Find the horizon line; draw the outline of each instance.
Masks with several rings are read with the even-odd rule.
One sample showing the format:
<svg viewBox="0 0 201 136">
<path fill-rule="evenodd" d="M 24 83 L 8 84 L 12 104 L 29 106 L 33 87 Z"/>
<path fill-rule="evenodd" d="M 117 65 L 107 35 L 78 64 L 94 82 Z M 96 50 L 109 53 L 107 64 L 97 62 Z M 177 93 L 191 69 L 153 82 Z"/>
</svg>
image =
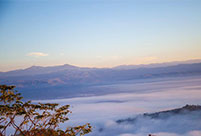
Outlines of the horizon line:
<svg viewBox="0 0 201 136">
<path fill-rule="evenodd" d="M 189 60 L 172 61 L 160 62 L 156 63 L 158 62 L 154 63 L 155 62 L 151 63 L 147 63 L 135 64 L 122 64 L 109 67 L 109 66 L 102 67 L 90 66 L 81 66 L 67 63 L 61 64 L 43 66 L 41 65 L 33 65 L 23 68 L 17 68 L 12 70 L 4 71 L 0 71 L 0 72 L 4 73 L 5 72 L 9 72 L 19 70 L 25 70 L 32 67 L 44 67 L 42 68 L 49 67 L 54 67 L 67 65 L 76 67 L 81 68 L 95 68 L 99 69 L 104 68 L 114 68 L 122 66 L 141 66 L 146 65 L 144 66 L 148 65 L 163 64 L 172 63 L 185 64 L 201 63 L 201 59 L 187 59 Z M 174 64 L 176 65 L 178 64 Z M 196 62 L 193 62 L 194 61 Z"/>
</svg>

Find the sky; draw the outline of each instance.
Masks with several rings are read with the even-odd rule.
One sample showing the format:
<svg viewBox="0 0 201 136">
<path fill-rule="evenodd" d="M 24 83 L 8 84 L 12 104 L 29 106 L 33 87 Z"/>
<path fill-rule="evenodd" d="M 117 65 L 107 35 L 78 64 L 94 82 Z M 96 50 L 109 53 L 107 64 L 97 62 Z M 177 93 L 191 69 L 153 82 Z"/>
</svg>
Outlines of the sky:
<svg viewBox="0 0 201 136">
<path fill-rule="evenodd" d="M 34 65 L 45 66 L 68 64 L 87 67 L 111 67 L 119 65 L 144 64 L 197 59 L 201 59 L 201 0 L 0 0 L 0 71 L 7 71 L 22 68 L 26 68 Z"/>
</svg>

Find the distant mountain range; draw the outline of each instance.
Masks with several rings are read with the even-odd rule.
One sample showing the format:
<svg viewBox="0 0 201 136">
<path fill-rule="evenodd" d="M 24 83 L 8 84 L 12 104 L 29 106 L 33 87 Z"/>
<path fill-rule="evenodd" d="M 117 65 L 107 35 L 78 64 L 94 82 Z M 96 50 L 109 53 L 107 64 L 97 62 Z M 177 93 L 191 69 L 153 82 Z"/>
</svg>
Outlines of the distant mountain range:
<svg viewBox="0 0 201 136">
<path fill-rule="evenodd" d="M 181 64 L 188 64 L 201 63 L 201 60 L 199 59 L 196 60 L 180 61 L 169 62 L 161 63 L 143 64 L 137 65 L 122 65 L 111 68 L 97 68 L 79 67 L 67 64 L 62 65 L 58 66 L 50 66 L 46 67 L 38 66 L 32 66 L 28 68 L 24 69 L 20 69 L 6 72 L 0 72 L 0 76 L 17 76 L 34 75 L 45 74 L 52 73 L 60 71 L 71 70 L 84 70 L 105 69 L 123 70 L 135 69 L 144 68 L 155 68 L 162 67 L 175 66 Z"/>
<path fill-rule="evenodd" d="M 140 79 L 148 78 L 167 77 L 181 76 L 196 75 L 201 75 L 201 63 L 195 63 L 191 64 L 180 64 L 171 66 L 159 67 L 151 67 L 154 65 L 147 65 L 146 67 L 132 68 L 134 69 L 128 68 L 101 68 L 85 68 L 68 65 L 57 66 L 47 67 L 33 66 L 29 68 L 25 69 L 6 72 L 1 72 L 0 74 L 1 84 L 15 84 L 20 86 L 41 85 L 78 85 L 88 85 L 113 83 L 118 81 L 122 81 Z"/>
<path fill-rule="evenodd" d="M 56 72 L 60 71 L 69 70 L 78 69 L 78 67 L 66 64 L 65 65 L 59 66 L 52 66 L 46 67 L 38 66 L 34 66 L 28 67 L 30 68 L 16 70 L 12 71 L 4 72 L 0 72 L 0 76 L 23 76 L 34 75 L 47 74 Z"/>
<path fill-rule="evenodd" d="M 57 66 L 45 67 L 37 66 L 33 66 L 29 68 L 6 72 L 0 72 L 0 84 L 16 85 L 18 89 L 24 91 L 22 92 L 28 93 L 33 92 L 28 95 L 34 97 L 37 91 L 45 96 L 47 93 L 52 94 L 52 97 L 58 97 L 63 94 L 58 95 L 55 94 L 55 90 L 59 90 L 63 92 L 68 92 L 68 95 L 71 96 L 75 94 L 84 95 L 90 91 L 84 88 L 82 93 L 80 92 L 83 87 L 94 86 L 94 85 L 115 84 L 121 82 L 142 79 L 164 78 L 169 77 L 197 76 L 201 76 L 201 63 L 185 64 L 179 64 L 173 63 L 169 67 L 170 63 L 166 64 L 154 64 L 138 66 L 138 68 L 135 66 L 129 66 L 109 68 L 88 68 L 78 67 L 66 64 L 67 65 Z M 100 91 L 96 93 L 101 93 Z"/>
<path fill-rule="evenodd" d="M 122 65 L 114 67 L 116 69 L 129 69 L 144 68 L 150 68 L 163 67 L 172 66 L 180 64 L 190 64 L 197 63 L 201 63 L 201 60 L 200 59 L 196 59 L 194 60 L 180 61 L 169 62 L 159 63 L 146 64 L 134 65 Z"/>
</svg>

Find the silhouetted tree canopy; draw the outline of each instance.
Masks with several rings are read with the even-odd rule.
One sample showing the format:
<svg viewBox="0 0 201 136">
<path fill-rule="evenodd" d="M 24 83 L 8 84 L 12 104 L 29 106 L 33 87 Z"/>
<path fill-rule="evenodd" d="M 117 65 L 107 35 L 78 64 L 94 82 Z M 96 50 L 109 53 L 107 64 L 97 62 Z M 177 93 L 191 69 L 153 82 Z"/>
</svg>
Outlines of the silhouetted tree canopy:
<svg viewBox="0 0 201 136">
<path fill-rule="evenodd" d="M 70 114 L 69 105 L 59 106 L 59 104 L 55 103 L 44 103 L 46 104 L 41 103 L 35 104 L 31 103 L 31 101 L 24 102 L 22 101 L 23 97 L 21 97 L 21 94 L 14 90 L 15 86 L 0 85 L 0 94 L 1 92 L 0 101 L 0 136 L 6 136 L 8 129 L 12 132 L 11 135 L 16 136 L 75 136 L 79 135 L 81 136 L 91 132 L 92 128 L 89 123 L 88 123 L 84 125 L 73 127 L 68 127 L 64 130 L 63 130 L 59 128 L 59 123 L 63 123 L 70 119 L 66 116 L 69 112 Z M 9 134 L 10 136 L 10 131 Z"/>
</svg>

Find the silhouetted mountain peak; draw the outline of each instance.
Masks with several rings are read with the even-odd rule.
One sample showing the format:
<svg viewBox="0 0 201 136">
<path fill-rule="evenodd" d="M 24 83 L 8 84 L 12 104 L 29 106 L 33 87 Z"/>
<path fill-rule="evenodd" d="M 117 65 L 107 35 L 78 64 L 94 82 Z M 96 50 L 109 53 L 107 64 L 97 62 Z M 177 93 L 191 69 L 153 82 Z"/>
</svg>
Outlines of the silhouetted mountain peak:
<svg viewBox="0 0 201 136">
<path fill-rule="evenodd" d="M 42 66 L 36 66 L 34 65 L 25 69 L 23 70 L 35 70 L 43 68 Z"/>
<path fill-rule="evenodd" d="M 59 67 L 72 68 L 79 68 L 79 67 L 67 64 L 63 64 L 65 65 L 57 66 Z"/>
<path fill-rule="evenodd" d="M 56 66 L 49 66 L 45 67 L 41 66 L 36 66 L 34 65 L 25 69 L 14 70 L 14 71 L 3 72 L 0 74 L 7 76 L 24 76 L 33 75 L 44 74 L 48 74 L 61 71 L 68 70 L 76 69 L 80 68 L 72 65 L 66 64 L 62 65 Z"/>
<path fill-rule="evenodd" d="M 195 111 L 200 110 L 201 110 L 201 106 L 199 105 L 188 105 L 187 103 L 187 105 L 181 108 L 181 110 Z"/>
</svg>

